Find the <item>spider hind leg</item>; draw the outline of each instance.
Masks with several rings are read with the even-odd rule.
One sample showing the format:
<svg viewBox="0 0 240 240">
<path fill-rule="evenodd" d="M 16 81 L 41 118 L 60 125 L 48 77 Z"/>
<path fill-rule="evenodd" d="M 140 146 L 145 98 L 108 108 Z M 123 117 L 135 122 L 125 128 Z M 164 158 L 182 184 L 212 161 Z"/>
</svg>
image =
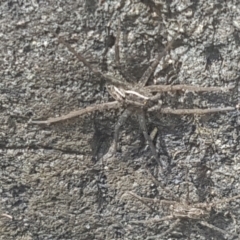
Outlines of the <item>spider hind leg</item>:
<svg viewBox="0 0 240 240">
<path fill-rule="evenodd" d="M 162 168 L 164 165 L 163 161 L 162 163 L 159 157 L 158 158 L 158 154 L 151 138 L 148 133 L 146 123 L 145 113 L 142 109 L 141 113 L 138 114 L 138 118 L 140 127 L 143 133 L 145 139 L 147 143 L 148 143 L 152 153 L 156 161 L 158 162 L 160 169 L 161 173 L 163 171 Z"/>
<path fill-rule="evenodd" d="M 123 126 L 127 119 L 130 115 L 133 112 L 128 109 L 127 110 L 126 108 L 120 116 L 115 126 L 114 133 L 113 149 L 114 155 L 117 152 L 118 148 L 119 133 L 120 131 L 121 126 Z"/>
</svg>

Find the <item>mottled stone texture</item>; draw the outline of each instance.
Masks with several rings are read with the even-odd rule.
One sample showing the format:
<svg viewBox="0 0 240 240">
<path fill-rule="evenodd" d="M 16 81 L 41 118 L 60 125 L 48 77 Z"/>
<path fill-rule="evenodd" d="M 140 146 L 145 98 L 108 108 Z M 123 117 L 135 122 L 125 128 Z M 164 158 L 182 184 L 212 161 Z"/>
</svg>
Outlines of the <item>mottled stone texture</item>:
<svg viewBox="0 0 240 240">
<path fill-rule="evenodd" d="M 176 116 L 154 113 L 148 116 L 148 132 L 158 129 L 154 142 L 160 158 L 166 163 L 165 175 L 166 187 L 172 194 L 159 187 L 156 164 L 140 130 L 136 119 L 132 116 L 122 128 L 119 144 L 119 151 L 116 156 L 105 157 L 112 142 L 114 127 L 120 113 L 116 111 L 98 113 L 49 126 L 29 124 L 30 120 L 58 116 L 94 103 L 112 101 L 105 87 L 104 79 L 98 79 L 63 46 L 59 44 L 53 33 L 61 35 L 78 51 L 82 52 L 89 62 L 106 73 L 121 77 L 132 83 L 136 83 L 156 56 L 177 32 L 177 38 L 172 49 L 160 63 L 148 84 L 188 84 L 204 86 L 234 86 L 233 91 L 226 93 L 195 94 L 191 93 L 163 94 L 162 99 L 164 105 L 174 108 L 181 108 L 235 106 L 239 100 L 239 57 L 240 3 L 236 0 L 229 1 L 207 0 L 190 1 L 138 0 L 98 0 L 3 0 L 0 4 L 0 184 L 1 214 L 12 215 L 12 220 L 4 215 L 0 216 L 0 240 L 91 239 L 144 239 L 158 234 L 167 229 L 170 221 L 157 224 L 130 224 L 130 220 L 150 219 L 157 216 L 161 217 L 169 214 L 156 205 L 154 210 L 124 193 L 131 191 L 141 196 L 163 199 L 185 201 L 187 196 L 186 173 L 188 168 L 189 202 L 208 202 L 240 194 L 239 177 L 240 170 L 239 143 L 239 111 L 203 116 Z M 221 206 L 211 212 L 208 222 L 237 237 L 239 233 L 240 210 L 240 199 L 230 204 Z M 194 221 L 185 220 L 165 239 L 225 239 L 222 235 L 215 231 L 201 226 Z M 117 68 L 114 62 L 114 46 L 118 20 L 121 21 L 120 53 L 121 67 Z M 156 177 L 155 182 L 149 171 Z"/>
</svg>

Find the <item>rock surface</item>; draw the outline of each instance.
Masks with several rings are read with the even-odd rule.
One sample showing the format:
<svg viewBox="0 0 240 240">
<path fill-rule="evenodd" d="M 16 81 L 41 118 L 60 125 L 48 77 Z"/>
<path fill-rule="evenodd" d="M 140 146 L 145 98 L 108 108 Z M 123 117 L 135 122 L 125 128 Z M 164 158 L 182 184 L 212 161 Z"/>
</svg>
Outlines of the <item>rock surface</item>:
<svg viewBox="0 0 240 240">
<path fill-rule="evenodd" d="M 157 165 L 139 127 L 136 115 L 131 116 L 121 129 L 118 154 L 109 157 L 108 152 L 113 140 L 114 128 L 121 111 L 96 112 L 90 115 L 79 117 L 48 126 L 31 124 L 31 120 L 60 116 L 95 103 L 113 101 L 106 89 L 104 79 L 100 79 L 91 72 L 57 41 L 55 34 L 62 36 L 73 48 L 82 53 L 91 64 L 105 73 L 125 79 L 133 84 L 137 84 L 143 73 L 168 42 L 175 38 L 173 47 L 160 62 L 148 84 L 184 84 L 205 86 L 234 87 L 230 92 L 200 94 L 188 92 L 162 94 L 163 105 L 173 108 L 204 108 L 234 106 L 239 102 L 239 38 L 240 22 L 238 1 L 204 1 L 118 0 L 20 1 L 7 0 L 1 2 L 0 9 L 0 55 L 1 66 L 0 71 L 0 163 L 1 167 L 0 182 L 1 211 L 0 226 L 0 239 L 34 240 L 60 239 L 145 239 L 150 236 L 156 236 L 170 227 L 171 220 L 158 223 L 132 224 L 133 220 L 145 220 L 170 215 L 165 206 L 153 203 L 150 208 L 126 192 L 131 191 L 139 196 L 193 203 L 200 202 L 213 202 L 240 194 L 239 177 L 240 173 L 239 112 L 235 111 L 197 116 L 174 116 L 154 112 L 147 116 L 149 133 L 157 129 L 154 143 L 160 158 L 165 164 L 163 181 L 158 174 Z M 239 239 L 240 199 L 227 204 L 220 204 L 210 212 L 209 218 L 202 219 L 226 232 L 225 236 L 217 231 L 200 225 L 198 220 L 185 219 L 164 238 L 169 239 Z M 115 64 L 115 44 L 119 19 L 121 28 L 120 45 L 120 68 Z M 164 181 L 165 187 L 160 187 Z"/>
</svg>

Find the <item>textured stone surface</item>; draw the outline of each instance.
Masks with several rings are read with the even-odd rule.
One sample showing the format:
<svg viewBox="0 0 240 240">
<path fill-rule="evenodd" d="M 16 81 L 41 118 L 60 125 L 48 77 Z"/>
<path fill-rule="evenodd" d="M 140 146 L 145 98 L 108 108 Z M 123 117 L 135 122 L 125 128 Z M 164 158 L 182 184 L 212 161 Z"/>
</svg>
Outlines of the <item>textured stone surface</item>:
<svg viewBox="0 0 240 240">
<path fill-rule="evenodd" d="M 240 164 L 239 149 L 239 112 L 235 111 L 231 112 L 204 116 L 174 116 L 155 113 L 148 116 L 148 129 L 150 133 L 156 126 L 158 131 L 154 143 L 160 156 L 166 163 L 165 179 L 171 195 L 159 187 L 153 180 L 147 169 L 153 172 L 158 180 L 155 163 L 134 115 L 123 127 L 119 143 L 120 148 L 116 157 L 104 158 L 112 142 L 114 127 L 120 113 L 116 111 L 98 113 L 49 126 L 31 125 L 29 120 L 59 116 L 94 103 L 106 102 L 112 100 L 104 86 L 104 81 L 98 79 L 63 46 L 59 44 L 53 33 L 57 33 L 64 37 L 76 50 L 82 52 L 94 66 L 109 74 L 120 76 L 136 84 L 145 70 L 176 32 L 178 36 L 171 51 L 159 64 L 149 83 L 174 84 L 194 84 L 204 86 L 235 86 L 230 93 L 195 94 L 191 93 L 167 94 L 163 95 L 164 106 L 179 108 L 235 106 L 239 100 L 239 36 L 240 22 L 238 1 L 168 1 L 152 0 L 102 1 L 92 0 L 14 1 L 8 0 L 0 3 L 0 77 L 0 163 L 1 167 L 0 184 L 1 213 L 13 216 L 12 221 L 3 215 L 0 219 L 0 239 L 40 239 L 144 239 L 148 236 L 156 235 L 167 229 L 170 221 L 157 224 L 129 224 L 130 220 L 148 219 L 168 215 L 157 205 L 154 212 L 138 200 L 123 194 L 130 190 L 144 197 L 184 201 L 187 195 L 186 181 L 186 168 L 188 171 L 190 186 L 189 202 L 208 202 L 240 194 L 239 178 Z M 208 222 L 231 234 L 238 235 L 239 207 L 240 199 L 232 203 L 212 211 Z M 201 226 L 195 221 L 186 220 L 169 235 L 165 239 L 225 239 L 222 235 L 215 231 Z M 114 44 L 119 19 L 121 22 L 120 48 L 121 70 L 119 74 L 114 63 Z M 235 220 L 230 216 L 232 211 Z"/>
</svg>

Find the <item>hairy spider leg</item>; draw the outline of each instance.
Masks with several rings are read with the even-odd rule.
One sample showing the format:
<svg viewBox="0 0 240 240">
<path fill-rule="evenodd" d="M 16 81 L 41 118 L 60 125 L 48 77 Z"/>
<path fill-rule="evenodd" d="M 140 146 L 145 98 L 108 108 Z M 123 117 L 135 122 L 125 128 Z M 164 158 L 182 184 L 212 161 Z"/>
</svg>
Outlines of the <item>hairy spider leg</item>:
<svg viewBox="0 0 240 240">
<path fill-rule="evenodd" d="M 118 101 L 112 101 L 114 102 L 110 102 L 99 104 L 94 104 L 85 108 L 74 111 L 72 111 L 69 113 L 65 115 L 53 118 L 49 118 L 46 120 L 35 120 L 30 122 L 30 123 L 35 124 L 45 124 L 50 125 L 50 124 L 59 122 L 76 117 L 84 115 L 97 111 L 101 111 L 113 109 L 119 109 L 121 105 Z"/>
<path fill-rule="evenodd" d="M 202 109 L 198 108 L 190 109 L 177 109 L 167 108 L 163 108 L 160 106 L 156 105 L 148 109 L 148 112 L 159 111 L 162 113 L 167 114 L 182 115 L 186 115 L 197 114 L 199 115 L 204 114 L 217 113 L 222 112 L 233 111 L 237 109 L 234 107 L 216 108 Z"/>
</svg>

